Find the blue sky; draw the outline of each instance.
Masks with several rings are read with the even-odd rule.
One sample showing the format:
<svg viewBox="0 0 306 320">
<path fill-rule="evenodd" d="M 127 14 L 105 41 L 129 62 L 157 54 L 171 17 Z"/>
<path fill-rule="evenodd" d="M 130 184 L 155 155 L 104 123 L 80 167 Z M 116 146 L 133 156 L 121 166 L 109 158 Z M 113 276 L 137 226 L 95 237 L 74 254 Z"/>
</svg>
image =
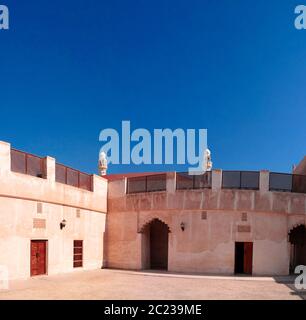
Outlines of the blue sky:
<svg viewBox="0 0 306 320">
<path fill-rule="evenodd" d="M 121 128 L 121 120 L 130 120 L 133 128 L 208 128 L 208 145 L 211 149 L 215 168 L 250 170 L 264 169 L 286 172 L 306 154 L 305 144 L 306 140 L 306 30 L 297 31 L 294 27 L 294 7 L 304 1 L 249 0 L 191 1 L 172 0 L 112 1 L 95 0 L 89 1 L 66 0 L 40 1 L 0 0 L 10 8 L 10 31 L 0 31 L 0 105 L 1 115 L 0 140 L 11 142 L 14 147 L 37 154 L 54 156 L 60 162 L 88 172 L 96 172 L 98 154 L 101 144 L 98 140 L 100 130 L 106 128 Z M 144 167 L 112 166 L 110 173 L 143 170 L 147 171 L 162 170 L 161 167 Z M 173 166 L 165 168 L 181 170 L 185 168 Z"/>
</svg>

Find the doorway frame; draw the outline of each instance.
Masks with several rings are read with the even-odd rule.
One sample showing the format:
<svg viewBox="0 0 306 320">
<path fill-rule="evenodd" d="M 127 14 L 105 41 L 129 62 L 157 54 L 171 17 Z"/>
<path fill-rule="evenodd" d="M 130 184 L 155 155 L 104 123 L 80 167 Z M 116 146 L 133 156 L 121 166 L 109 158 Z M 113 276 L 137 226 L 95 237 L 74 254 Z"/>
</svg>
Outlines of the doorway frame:
<svg viewBox="0 0 306 320">
<path fill-rule="evenodd" d="M 48 275 L 48 239 L 30 239 L 30 277 L 36 277 L 41 276 Z M 31 261 L 32 257 L 32 242 L 44 242 L 45 244 L 45 259 L 44 263 L 45 267 L 45 274 L 33 275 L 32 269 L 32 265 Z"/>
<path fill-rule="evenodd" d="M 306 242 L 303 243 L 303 237 L 298 240 L 302 240 L 302 243 L 296 243 L 294 238 L 291 237 L 295 237 L 294 236 L 294 232 L 298 232 L 300 228 L 302 232 L 304 232 L 304 238 L 305 237 L 306 226 L 306 224 L 301 223 L 292 227 L 292 228 L 288 233 L 289 254 L 289 274 L 294 274 L 295 268 L 299 265 L 303 264 L 303 261 L 302 263 L 298 263 L 297 261 L 300 256 L 298 253 L 300 253 L 299 250 L 301 249 L 300 246 L 306 246 Z M 293 240 L 294 242 L 291 241 Z"/>
<path fill-rule="evenodd" d="M 234 250 L 234 274 L 237 275 L 249 275 L 249 276 L 253 275 L 253 271 L 254 253 L 254 242 L 250 241 L 235 241 Z M 238 244 L 243 244 L 243 268 L 243 272 L 241 273 L 237 272 L 237 248 Z M 250 272 L 248 272 L 246 265 L 247 262 L 246 261 L 247 258 L 246 253 L 247 248 L 251 248 L 250 253 L 251 257 L 248 259 L 250 259 L 249 264 Z"/>
<path fill-rule="evenodd" d="M 157 221 L 161 223 L 166 226 L 168 230 L 167 251 L 167 268 L 162 270 L 167 271 L 169 271 L 170 253 L 170 246 L 171 230 L 169 224 L 164 221 L 161 219 L 157 218 L 153 218 L 142 225 L 141 229 L 137 232 L 140 234 L 139 243 L 140 241 L 140 269 L 143 270 L 152 270 L 151 259 L 151 249 L 150 230 L 151 224 L 155 221 Z M 148 234 L 149 232 L 149 236 L 148 238 Z"/>
</svg>

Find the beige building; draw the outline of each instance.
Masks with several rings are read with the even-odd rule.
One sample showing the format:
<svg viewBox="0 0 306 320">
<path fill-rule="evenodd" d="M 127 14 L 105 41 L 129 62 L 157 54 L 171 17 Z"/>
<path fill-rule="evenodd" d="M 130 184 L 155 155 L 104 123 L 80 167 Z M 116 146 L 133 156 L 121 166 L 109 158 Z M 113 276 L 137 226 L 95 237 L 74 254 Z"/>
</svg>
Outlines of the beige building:
<svg viewBox="0 0 306 320">
<path fill-rule="evenodd" d="M 108 195 L 108 207 L 106 241 L 106 257 L 107 267 L 141 270 L 155 268 L 178 272 L 187 272 L 220 274 L 286 275 L 293 271 L 297 265 L 306 265 L 306 176 L 306 172 L 302 170 L 297 174 L 285 174 L 271 173 L 267 171 L 253 172 L 214 170 L 203 176 L 190 176 L 178 173 L 167 173 L 153 176 L 147 175 L 130 176 L 119 175 L 109 176 Z M 306 159 L 297 167 L 305 168 Z"/>
<path fill-rule="evenodd" d="M 8 269 L 10 279 L 18 279 L 43 274 L 54 274 L 76 270 L 80 268 L 87 269 L 101 268 L 103 263 L 103 240 L 107 207 L 107 181 L 103 178 L 95 175 L 91 176 L 79 172 L 56 163 L 55 159 L 48 157 L 42 158 L 11 149 L 9 144 L 0 141 L 0 266 L 4 266 Z"/>
<path fill-rule="evenodd" d="M 214 170 L 202 176 L 191 176 L 181 173 L 110 175 L 105 178 L 94 175 L 88 175 L 57 163 L 52 157 L 42 158 L 12 149 L 8 143 L 0 142 L 0 265 L 8 268 L 10 280 L 45 274 L 54 274 L 83 269 L 95 269 L 104 267 L 139 270 L 146 269 L 164 269 L 175 272 L 189 272 L 213 274 L 287 275 L 297 265 L 306 264 L 306 157 L 292 174 L 281 174 L 265 171 L 255 172 Z"/>
</svg>

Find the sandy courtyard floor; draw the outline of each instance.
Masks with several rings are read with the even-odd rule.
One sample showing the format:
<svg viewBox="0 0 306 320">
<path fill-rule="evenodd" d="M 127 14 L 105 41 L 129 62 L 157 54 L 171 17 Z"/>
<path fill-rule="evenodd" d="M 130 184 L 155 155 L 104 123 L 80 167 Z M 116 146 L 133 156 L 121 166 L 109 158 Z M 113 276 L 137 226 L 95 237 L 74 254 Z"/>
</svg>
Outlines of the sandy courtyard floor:
<svg viewBox="0 0 306 320">
<path fill-rule="evenodd" d="M 79 271 L 68 274 L 64 274 L 53 276 L 43 276 L 25 280 L 11 281 L 9 290 L 4 291 L 0 291 L 0 300 L 15 299 L 88 299 L 127 300 L 131 299 L 166 300 L 173 299 L 184 300 L 197 299 L 201 300 L 220 299 L 224 300 L 233 299 L 242 299 L 253 300 L 260 299 L 273 300 L 278 299 L 282 300 L 301 299 L 306 299 L 306 293 L 297 292 L 294 287 L 293 282 L 293 278 L 288 277 L 276 278 L 264 277 L 266 278 L 208 276 L 173 274 L 168 273 L 148 271 L 149 272 L 139 272 L 104 269 L 103 270 L 85 271 Z"/>
</svg>

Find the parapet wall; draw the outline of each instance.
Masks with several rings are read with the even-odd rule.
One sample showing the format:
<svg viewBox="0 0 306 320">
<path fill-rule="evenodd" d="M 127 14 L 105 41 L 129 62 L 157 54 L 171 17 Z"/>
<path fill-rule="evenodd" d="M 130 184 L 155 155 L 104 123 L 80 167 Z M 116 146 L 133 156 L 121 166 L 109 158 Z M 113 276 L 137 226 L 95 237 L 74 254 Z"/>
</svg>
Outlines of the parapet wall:
<svg viewBox="0 0 306 320">
<path fill-rule="evenodd" d="M 107 209 L 107 188 L 108 180 L 94 174 L 92 179 L 93 187 L 93 191 L 89 191 L 64 184 L 56 182 L 55 177 L 55 159 L 50 157 L 44 158 L 46 176 L 43 178 L 36 177 L 11 171 L 11 149 L 10 144 L 4 142 L 0 142 L 0 197 L 9 197 L 27 200 L 41 201 L 42 202 L 67 206 L 98 212 L 106 213 Z"/>
<path fill-rule="evenodd" d="M 260 171 L 259 190 L 221 189 L 221 182 L 222 170 L 216 170 L 212 172 L 212 185 L 210 189 L 190 190 L 176 190 L 176 186 L 175 173 L 167 173 L 167 186 L 166 191 L 160 192 L 151 192 L 132 194 L 126 194 L 126 179 L 115 180 L 109 182 L 108 199 L 108 204 L 109 212 L 147 211 L 166 210 L 174 211 L 181 210 L 188 210 L 239 211 L 275 213 L 291 214 L 296 215 L 306 215 L 306 194 L 299 193 L 281 192 L 269 191 L 269 171 Z"/>
</svg>

